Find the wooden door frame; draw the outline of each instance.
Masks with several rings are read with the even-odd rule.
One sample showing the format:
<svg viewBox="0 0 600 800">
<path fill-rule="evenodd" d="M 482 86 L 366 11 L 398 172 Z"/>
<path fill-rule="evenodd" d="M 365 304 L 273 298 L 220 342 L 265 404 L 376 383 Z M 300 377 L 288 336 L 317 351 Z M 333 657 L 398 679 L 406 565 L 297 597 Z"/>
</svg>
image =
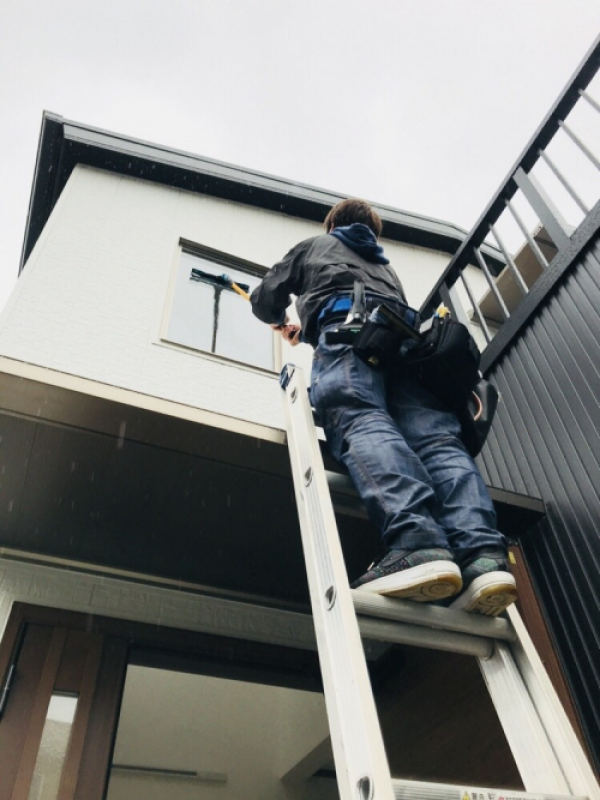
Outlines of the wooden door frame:
<svg viewBox="0 0 600 800">
<path fill-rule="evenodd" d="M 196 632 L 20 603 L 14 603 L 0 647 L 0 679 L 5 676 L 10 665 L 18 660 L 24 630 L 35 627 L 53 630 L 45 636 L 55 643 L 52 651 L 53 661 L 48 665 L 43 692 L 35 691 L 35 719 L 29 714 L 22 722 L 23 731 L 20 758 L 25 760 L 17 791 L 0 789 L 0 800 L 26 800 L 47 708 L 63 646 L 69 632 L 88 636 L 91 655 L 82 671 L 78 705 L 60 787 L 59 800 L 103 800 L 114 746 L 127 667 L 132 664 L 248 679 L 249 673 L 255 681 L 322 692 L 318 656 L 314 651 Z M 39 663 L 33 667 L 41 674 L 45 665 Z M 8 697 L 7 710 L 14 700 Z"/>
<path fill-rule="evenodd" d="M 29 626 L 40 626 L 54 629 L 55 660 L 61 639 L 60 630 L 74 631 L 91 638 L 89 656 L 81 677 L 80 696 L 71 741 L 64 768 L 59 800 L 103 800 L 113 751 L 127 666 L 133 664 L 247 679 L 250 671 L 256 681 L 320 691 L 321 686 L 318 658 L 314 651 L 250 641 L 214 634 L 201 633 L 155 625 L 19 603 L 14 603 L 0 647 L 0 681 L 6 675 L 9 665 L 14 662 L 23 643 L 23 631 Z M 522 550 L 514 546 L 511 561 L 519 585 L 521 614 L 570 719 L 581 740 L 585 743 L 573 701 L 529 574 Z M 35 728 L 35 732 L 21 731 L 21 740 L 25 750 L 35 750 L 32 763 L 30 753 L 25 754 L 29 764 L 34 763 L 43 723 L 39 708 L 43 708 L 50 680 L 47 676 L 44 690 L 36 708 L 33 699 L 23 725 Z M 22 800 L 18 795 L 6 795 L 0 786 L 0 800 Z M 47 667 L 49 676 L 53 668 L 50 662 Z M 47 647 L 43 658 L 50 656 Z"/>
<path fill-rule="evenodd" d="M 19 750 L 3 768 L 0 800 L 27 800 L 50 698 L 54 691 L 74 692 L 79 697 L 62 774 L 58 796 L 59 800 L 75 800 L 79 798 L 103 800 L 101 771 L 103 766 L 101 755 L 109 759 L 127 661 L 127 648 L 117 640 L 118 660 L 114 659 L 115 643 L 111 636 L 85 629 L 85 616 L 17 603 L 13 608 L 0 648 L 0 675 L 5 675 L 11 663 L 16 665 L 11 690 L 16 698 L 8 697 L 5 710 L 3 735 L 16 740 L 10 751 Z"/>
<path fill-rule="evenodd" d="M 509 548 L 509 554 L 511 569 L 516 579 L 519 595 L 517 606 L 528 632 L 575 732 L 587 755 L 590 764 L 594 769 L 594 761 L 589 750 L 572 695 L 547 622 L 534 587 L 523 549 L 516 543 Z"/>
</svg>

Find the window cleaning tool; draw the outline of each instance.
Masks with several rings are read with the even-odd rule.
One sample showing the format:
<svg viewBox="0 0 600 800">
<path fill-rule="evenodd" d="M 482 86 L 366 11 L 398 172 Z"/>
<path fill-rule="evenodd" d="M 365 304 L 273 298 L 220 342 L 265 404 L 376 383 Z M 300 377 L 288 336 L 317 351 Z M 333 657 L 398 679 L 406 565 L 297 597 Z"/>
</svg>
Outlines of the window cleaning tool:
<svg viewBox="0 0 600 800">
<path fill-rule="evenodd" d="M 195 268 L 191 270 L 190 279 L 201 282 L 206 282 L 219 287 L 231 289 L 248 301 L 250 300 L 249 289 L 249 285 L 237 283 L 227 274 L 217 275 L 204 272 Z"/>
<path fill-rule="evenodd" d="M 250 301 L 250 285 L 235 282 L 228 274 L 216 275 L 207 273 L 193 267 L 190 275 L 190 279 L 198 282 L 205 282 L 222 289 L 230 289 L 235 292 L 247 301 Z M 292 335 L 285 338 L 293 345 L 295 341 L 291 341 L 296 337 L 299 327 L 286 323 L 281 326 L 282 331 L 287 329 L 294 328 Z M 297 343 L 302 340 L 298 339 Z"/>
<path fill-rule="evenodd" d="M 249 286 L 245 284 L 238 284 L 231 279 L 229 275 L 224 274 L 219 277 L 224 281 L 227 286 L 237 293 L 246 300 L 250 301 Z"/>
</svg>

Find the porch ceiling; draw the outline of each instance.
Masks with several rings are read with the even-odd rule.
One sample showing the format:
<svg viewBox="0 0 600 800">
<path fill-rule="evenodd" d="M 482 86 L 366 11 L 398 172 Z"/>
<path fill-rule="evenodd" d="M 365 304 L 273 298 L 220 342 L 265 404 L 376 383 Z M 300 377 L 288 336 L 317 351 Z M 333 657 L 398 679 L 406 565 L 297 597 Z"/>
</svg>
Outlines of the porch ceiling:
<svg viewBox="0 0 600 800">
<path fill-rule="evenodd" d="M 116 403 L 2 373 L 0 383 L 0 547 L 36 555 L 121 570 L 209 587 L 220 593 L 244 594 L 304 604 L 309 601 L 287 452 L 282 445 Z M 370 562 L 375 534 L 366 521 L 354 516 L 340 517 L 340 534 L 348 544 L 349 568 L 356 574 Z"/>
<path fill-rule="evenodd" d="M 308 603 L 308 595 L 287 450 L 282 444 L 170 416 L 13 375 L 0 373 L 0 554 L 13 552 L 101 568 L 126 571 L 163 580 L 193 584 L 230 595 L 250 595 L 277 602 Z M 355 512 L 338 514 L 338 524 L 350 576 L 359 575 L 376 553 L 378 537 L 372 526 Z M 540 515 L 540 508 L 527 498 L 496 496 L 501 522 L 513 532 L 527 529 Z"/>
</svg>

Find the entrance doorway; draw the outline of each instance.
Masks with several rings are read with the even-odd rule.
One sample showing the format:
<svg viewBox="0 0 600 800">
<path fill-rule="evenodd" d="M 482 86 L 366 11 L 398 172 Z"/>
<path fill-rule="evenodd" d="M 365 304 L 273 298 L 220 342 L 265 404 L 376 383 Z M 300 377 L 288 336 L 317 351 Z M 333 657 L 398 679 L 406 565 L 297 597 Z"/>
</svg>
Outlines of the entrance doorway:
<svg viewBox="0 0 600 800">
<path fill-rule="evenodd" d="M 322 693 L 279 686 L 132 665 L 128 668 L 106 800 L 225 800 L 242 797 L 248 800 L 335 800 L 337 793 L 335 781 L 320 772 L 331 760 L 328 729 Z"/>
</svg>

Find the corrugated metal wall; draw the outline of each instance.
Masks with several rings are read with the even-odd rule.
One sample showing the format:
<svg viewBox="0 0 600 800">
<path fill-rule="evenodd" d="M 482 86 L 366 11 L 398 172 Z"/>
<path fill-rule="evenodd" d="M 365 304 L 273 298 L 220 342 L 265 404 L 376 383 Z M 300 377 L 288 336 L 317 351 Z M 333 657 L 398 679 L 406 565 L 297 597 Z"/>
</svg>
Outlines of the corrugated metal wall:
<svg viewBox="0 0 600 800">
<path fill-rule="evenodd" d="M 487 376 L 497 385 L 502 397 L 494 427 L 479 462 L 485 478 L 492 485 L 544 498 L 548 511 L 546 519 L 520 541 L 554 635 L 598 767 L 600 763 L 600 236 L 581 254 L 515 342 L 495 364 Z"/>
</svg>

